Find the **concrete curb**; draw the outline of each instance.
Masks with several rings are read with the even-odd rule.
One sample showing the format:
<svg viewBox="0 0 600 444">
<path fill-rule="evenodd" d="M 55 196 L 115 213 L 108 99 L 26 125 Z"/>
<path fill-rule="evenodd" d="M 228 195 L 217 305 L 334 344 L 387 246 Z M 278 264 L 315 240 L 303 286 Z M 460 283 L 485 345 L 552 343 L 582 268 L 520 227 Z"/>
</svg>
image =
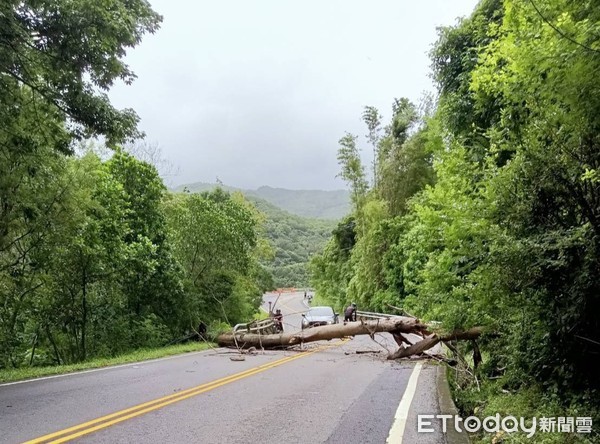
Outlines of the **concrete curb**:
<svg viewBox="0 0 600 444">
<path fill-rule="evenodd" d="M 444 365 L 438 365 L 437 378 L 436 383 L 440 410 L 442 414 L 454 415 L 458 415 L 458 411 L 452 399 L 447 376 L 447 367 Z M 449 426 L 445 435 L 446 443 L 451 444 L 470 444 L 470 440 L 468 435 L 465 431 L 460 432 L 456 431 L 453 426 Z"/>
</svg>

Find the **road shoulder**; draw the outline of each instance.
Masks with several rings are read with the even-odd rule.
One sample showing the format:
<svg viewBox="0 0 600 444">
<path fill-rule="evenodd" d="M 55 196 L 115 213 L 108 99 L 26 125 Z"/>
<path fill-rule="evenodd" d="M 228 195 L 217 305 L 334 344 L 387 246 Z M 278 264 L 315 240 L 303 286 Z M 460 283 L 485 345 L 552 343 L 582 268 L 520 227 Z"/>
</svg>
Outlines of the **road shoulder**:
<svg viewBox="0 0 600 444">
<path fill-rule="evenodd" d="M 460 415 L 453 401 L 447 376 L 448 368 L 439 364 L 437 374 L 437 390 L 440 410 L 442 414 L 451 415 Z M 470 440 L 467 433 L 463 431 L 462 433 L 455 430 L 454 427 L 449 427 L 446 436 L 446 442 L 449 444 L 469 444 Z"/>
</svg>

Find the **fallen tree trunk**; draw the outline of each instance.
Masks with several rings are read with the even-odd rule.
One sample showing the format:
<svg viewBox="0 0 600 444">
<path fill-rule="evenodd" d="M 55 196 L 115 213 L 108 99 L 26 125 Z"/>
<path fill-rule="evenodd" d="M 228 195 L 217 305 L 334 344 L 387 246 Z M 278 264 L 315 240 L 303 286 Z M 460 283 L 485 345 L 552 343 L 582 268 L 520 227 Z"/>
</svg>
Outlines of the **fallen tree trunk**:
<svg viewBox="0 0 600 444">
<path fill-rule="evenodd" d="M 400 347 L 397 351 L 388 355 L 387 360 L 399 359 L 421 354 L 442 342 L 447 343 L 451 348 L 451 342 L 457 340 L 474 340 L 480 337 L 484 332 L 484 327 L 476 327 L 466 330 L 458 330 L 448 334 L 442 335 L 430 332 L 429 326 L 412 317 L 393 317 L 390 318 L 330 325 L 317 327 L 294 333 L 270 334 L 251 333 L 246 331 L 223 333 L 217 337 L 218 345 L 224 347 L 236 347 L 242 349 L 253 347 L 267 349 L 285 348 L 305 343 L 361 335 L 368 335 L 373 338 L 375 333 L 390 332 Z M 402 335 L 409 333 L 416 334 L 425 338 L 413 343 Z"/>
<path fill-rule="evenodd" d="M 317 327 L 294 333 L 273 334 L 265 335 L 241 332 L 235 334 L 231 332 L 222 334 L 217 337 L 218 346 L 246 348 L 252 346 L 259 348 L 283 348 L 299 344 L 323 340 L 328 340 L 350 336 L 363 335 L 367 334 L 372 336 L 376 333 L 384 332 L 395 333 L 413 333 L 420 334 L 427 329 L 426 325 L 421 323 L 418 319 L 407 317 L 395 317 L 388 319 L 381 319 L 368 321 L 352 322 Z"/>
<path fill-rule="evenodd" d="M 442 336 L 440 336 L 433 334 L 418 342 L 405 348 L 401 348 L 387 357 L 388 360 L 398 359 L 422 353 L 432 348 L 440 342 L 447 342 L 455 340 L 474 340 L 480 337 L 484 332 L 484 327 L 474 327 L 467 330 L 455 331 L 449 334 Z"/>
<path fill-rule="evenodd" d="M 435 334 L 405 348 L 400 348 L 394 353 L 388 356 L 387 360 L 397 359 L 423 353 L 425 351 L 430 349 L 439 343 L 442 340 Z"/>
</svg>

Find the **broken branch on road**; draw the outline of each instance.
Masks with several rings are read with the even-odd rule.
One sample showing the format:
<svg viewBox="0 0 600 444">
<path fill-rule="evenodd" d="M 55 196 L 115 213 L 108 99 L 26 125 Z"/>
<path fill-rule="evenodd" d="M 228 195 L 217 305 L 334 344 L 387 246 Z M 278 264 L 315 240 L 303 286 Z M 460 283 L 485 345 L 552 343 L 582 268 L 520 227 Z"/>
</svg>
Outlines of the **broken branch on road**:
<svg viewBox="0 0 600 444">
<path fill-rule="evenodd" d="M 265 349 L 284 349 L 307 343 L 326 340 L 339 339 L 350 336 L 365 335 L 373 337 L 375 333 L 391 333 L 400 347 L 397 351 L 389 354 L 387 359 L 392 360 L 421 355 L 441 342 L 446 343 L 459 340 L 477 340 L 484 332 L 484 327 L 475 327 L 465 330 L 458 330 L 445 334 L 433 333 L 430 325 L 420 322 L 417 318 L 402 316 L 390 316 L 392 317 L 373 320 L 350 322 L 317 327 L 293 333 L 267 334 L 244 332 L 231 332 L 220 334 L 217 338 L 218 345 L 224 347 L 236 347 L 243 349 L 250 347 L 261 347 Z M 407 338 L 408 334 L 418 335 L 419 340 L 413 342 Z"/>
</svg>

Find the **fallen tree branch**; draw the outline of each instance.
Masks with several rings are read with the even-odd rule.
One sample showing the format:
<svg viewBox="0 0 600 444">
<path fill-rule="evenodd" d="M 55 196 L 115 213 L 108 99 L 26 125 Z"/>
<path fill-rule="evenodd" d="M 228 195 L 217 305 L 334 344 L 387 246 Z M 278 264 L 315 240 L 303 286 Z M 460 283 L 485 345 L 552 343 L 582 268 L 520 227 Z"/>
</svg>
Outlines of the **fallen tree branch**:
<svg viewBox="0 0 600 444">
<path fill-rule="evenodd" d="M 398 349 L 394 354 L 388 355 L 387 359 L 389 360 L 398 359 L 415 355 L 420 354 L 438 344 L 441 340 L 441 338 L 434 334 L 405 348 Z"/>
<path fill-rule="evenodd" d="M 221 334 L 217 338 L 218 345 L 229 347 L 237 345 L 242 348 L 260 345 L 260 341 L 265 349 L 283 348 L 303 343 L 340 338 L 359 335 L 368 335 L 372 337 L 375 333 L 385 332 L 394 333 L 419 333 L 426 330 L 427 326 L 421 323 L 418 319 L 406 317 L 396 317 L 388 319 L 380 319 L 372 321 L 350 322 L 343 324 L 335 324 L 308 329 L 300 332 L 264 335 L 240 332 L 235 334 L 231 332 Z"/>
<path fill-rule="evenodd" d="M 405 348 L 401 348 L 394 353 L 388 356 L 388 360 L 398 359 L 422 353 L 430 349 L 441 342 L 448 343 L 455 340 L 471 340 L 473 341 L 481 336 L 485 331 L 484 327 L 474 327 L 467 330 L 457 330 L 449 334 L 443 336 L 439 336 L 436 334 L 432 334 L 421 341 L 415 343 Z M 479 360 L 477 364 L 481 363 L 481 357 L 479 354 Z"/>
<path fill-rule="evenodd" d="M 218 346 L 230 347 L 234 346 L 240 349 L 251 347 L 260 347 L 264 349 L 270 349 L 285 348 L 306 343 L 340 338 L 359 335 L 369 335 L 372 339 L 376 333 L 386 332 L 391 334 L 400 347 L 396 352 L 388 354 L 387 360 L 398 359 L 420 355 L 442 342 L 455 350 L 450 342 L 460 340 L 476 341 L 485 331 L 484 327 L 475 327 L 465 330 L 456 330 L 447 334 L 430 333 L 428 325 L 420 322 L 417 318 L 398 316 L 387 319 L 380 319 L 369 321 L 350 322 L 317 327 L 294 333 L 268 334 L 260 334 L 246 332 L 224 333 L 217 337 Z M 414 343 L 402 334 L 414 334 L 425 338 Z M 479 350 L 474 341 L 474 359 L 477 366 L 481 361 Z"/>
<path fill-rule="evenodd" d="M 403 308 L 397 307 L 388 303 L 386 305 L 391 308 L 396 310 L 405 315 L 409 317 L 412 317 L 416 319 L 416 317 L 407 312 Z"/>
</svg>

